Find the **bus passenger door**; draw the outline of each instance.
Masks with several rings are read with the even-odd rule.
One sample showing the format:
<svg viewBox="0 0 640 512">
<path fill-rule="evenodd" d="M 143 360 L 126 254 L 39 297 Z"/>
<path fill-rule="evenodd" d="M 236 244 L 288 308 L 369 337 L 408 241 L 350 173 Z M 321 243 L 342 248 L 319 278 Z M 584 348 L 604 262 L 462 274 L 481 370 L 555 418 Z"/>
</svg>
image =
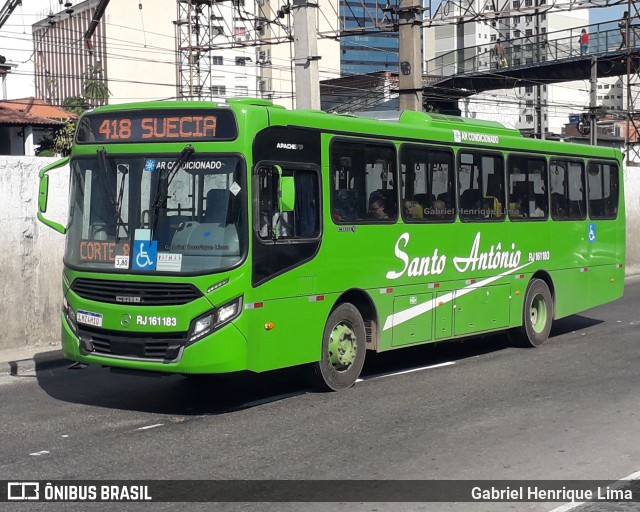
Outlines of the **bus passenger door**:
<svg viewBox="0 0 640 512">
<path fill-rule="evenodd" d="M 429 310 L 394 326 L 392 334 L 392 345 L 394 347 L 428 341 L 432 339 L 433 316 L 433 307 Z M 418 308 L 422 305 L 426 305 L 432 301 L 433 297 L 433 293 L 421 293 L 411 295 L 399 296 L 394 298 L 394 315 L 404 312 L 410 312 L 412 308 Z"/>
</svg>

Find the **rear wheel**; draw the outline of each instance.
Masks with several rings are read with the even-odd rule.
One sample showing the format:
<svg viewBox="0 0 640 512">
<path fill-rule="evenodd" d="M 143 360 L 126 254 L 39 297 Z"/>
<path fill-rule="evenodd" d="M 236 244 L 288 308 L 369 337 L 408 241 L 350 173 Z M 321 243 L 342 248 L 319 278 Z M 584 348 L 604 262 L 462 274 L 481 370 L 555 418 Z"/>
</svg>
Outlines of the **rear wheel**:
<svg viewBox="0 0 640 512">
<path fill-rule="evenodd" d="M 312 384 L 318 389 L 336 391 L 350 387 L 355 383 L 361 372 L 364 363 L 366 348 L 365 330 L 362 316 L 356 307 L 349 303 L 345 303 L 338 306 L 329 316 L 326 323 L 323 335 L 321 360 L 313 365 L 311 377 Z"/>
<path fill-rule="evenodd" d="M 543 344 L 547 341 L 551 329 L 553 313 L 553 300 L 548 286 L 545 281 L 538 279 L 533 279 L 528 285 L 524 300 L 523 311 L 522 326 L 519 331 L 515 333 L 514 340 L 518 345 L 528 347 L 537 347 Z"/>
</svg>

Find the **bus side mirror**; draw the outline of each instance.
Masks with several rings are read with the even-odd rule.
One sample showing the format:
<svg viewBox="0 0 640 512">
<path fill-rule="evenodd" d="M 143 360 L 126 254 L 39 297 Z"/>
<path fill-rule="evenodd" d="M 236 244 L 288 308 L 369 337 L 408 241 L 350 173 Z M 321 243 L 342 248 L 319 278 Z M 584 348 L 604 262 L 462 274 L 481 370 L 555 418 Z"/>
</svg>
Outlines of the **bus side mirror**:
<svg viewBox="0 0 640 512">
<path fill-rule="evenodd" d="M 47 174 L 45 174 L 40 176 L 39 191 L 38 205 L 40 213 L 46 213 L 47 206 L 48 192 L 48 188 L 49 178 Z"/>
<path fill-rule="evenodd" d="M 282 175 L 282 169 L 276 165 L 275 168 L 279 175 L 278 184 L 278 210 L 280 213 L 293 211 L 295 207 L 295 186 L 294 177 L 290 176 L 288 177 Z"/>
<path fill-rule="evenodd" d="M 69 161 L 68 157 L 57 161 L 45 167 L 40 171 L 39 176 L 40 180 L 39 185 L 38 208 L 37 217 L 39 221 L 62 234 L 66 233 L 67 229 L 59 223 L 46 219 L 43 214 L 46 213 L 48 201 L 48 195 L 49 179 L 48 172 L 54 169 L 65 166 Z"/>
</svg>

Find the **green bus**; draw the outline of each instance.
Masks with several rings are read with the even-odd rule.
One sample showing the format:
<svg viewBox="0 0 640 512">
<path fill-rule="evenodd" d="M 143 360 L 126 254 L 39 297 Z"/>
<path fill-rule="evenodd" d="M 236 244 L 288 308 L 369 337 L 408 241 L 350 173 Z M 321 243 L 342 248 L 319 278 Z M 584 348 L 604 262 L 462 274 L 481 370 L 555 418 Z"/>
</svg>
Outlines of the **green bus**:
<svg viewBox="0 0 640 512">
<path fill-rule="evenodd" d="M 63 278 L 62 340 L 64 353 L 71 360 L 128 369 L 189 375 L 243 371 L 259 372 L 307 364 L 313 380 L 320 388 L 336 390 L 351 386 L 360 374 L 367 350 L 381 351 L 505 330 L 520 344 L 537 347 L 547 340 L 553 320 L 620 298 L 624 286 L 625 226 L 621 152 L 613 149 L 530 139 L 497 123 L 408 111 L 377 119 L 312 111 L 289 111 L 265 100 L 244 98 L 218 102 L 152 102 L 100 107 L 81 116 L 70 156 L 40 171 L 39 220 L 66 235 Z M 65 226 L 46 219 L 48 172 L 67 163 L 70 167 L 69 215 Z"/>
</svg>

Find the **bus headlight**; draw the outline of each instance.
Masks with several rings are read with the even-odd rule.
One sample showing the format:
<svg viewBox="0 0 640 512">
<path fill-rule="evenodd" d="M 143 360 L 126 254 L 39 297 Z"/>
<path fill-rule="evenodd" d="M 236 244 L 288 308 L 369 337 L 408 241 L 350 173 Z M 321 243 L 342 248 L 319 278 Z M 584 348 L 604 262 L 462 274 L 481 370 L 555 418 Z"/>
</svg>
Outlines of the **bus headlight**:
<svg viewBox="0 0 640 512">
<path fill-rule="evenodd" d="M 77 321 L 76 314 L 73 308 L 69 304 L 67 300 L 63 296 L 63 311 L 67 320 L 67 322 L 74 334 L 77 334 Z"/>
<path fill-rule="evenodd" d="M 218 308 L 203 315 L 193 320 L 189 332 L 188 343 L 192 343 L 209 334 L 238 317 L 242 308 L 242 295 Z"/>
</svg>

